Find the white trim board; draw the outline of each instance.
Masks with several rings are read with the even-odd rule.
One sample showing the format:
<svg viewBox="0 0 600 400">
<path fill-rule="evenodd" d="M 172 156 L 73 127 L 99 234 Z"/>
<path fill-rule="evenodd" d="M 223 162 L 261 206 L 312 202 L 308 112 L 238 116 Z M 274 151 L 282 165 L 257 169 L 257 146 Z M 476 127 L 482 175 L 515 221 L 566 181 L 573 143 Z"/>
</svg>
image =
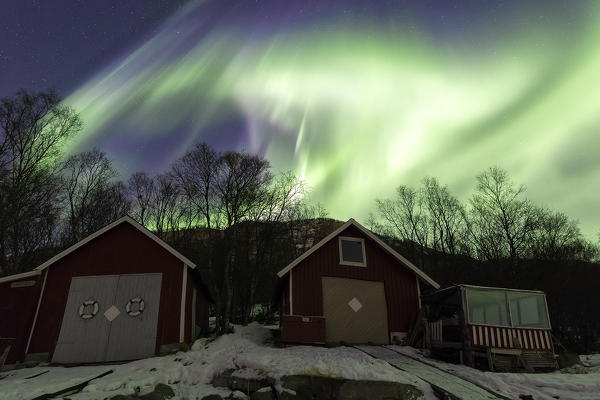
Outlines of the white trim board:
<svg viewBox="0 0 600 400">
<path fill-rule="evenodd" d="M 290 271 L 289 276 L 289 309 L 290 315 L 293 315 L 293 291 L 292 293 L 293 288 L 292 275 L 292 271 Z"/>
<path fill-rule="evenodd" d="M 96 238 L 124 222 L 128 223 L 158 244 L 170 253 L 182 261 L 191 268 L 196 268 L 195 264 L 165 242 L 159 238 L 146 228 L 129 216 L 124 216 L 83 239 L 45 262 L 34 269 L 37 271 L 43 270 L 64 257 Z"/>
<path fill-rule="evenodd" d="M 47 278 L 49 272 L 49 268 L 44 274 L 42 285 L 38 300 L 34 317 L 28 337 L 25 352 L 26 356 L 28 354 L 30 345 L 36 324 L 39 311 L 41 304 L 42 298 L 44 294 L 44 291 Z"/>
<path fill-rule="evenodd" d="M 352 218 L 349 219 L 349 220 L 303 254 L 277 273 L 278 277 L 282 277 L 302 261 L 312 254 L 325 244 L 337 236 L 351 225 L 357 228 L 359 231 L 372 240 L 402 264 L 414 272 L 421 279 L 436 289 L 440 288 L 440 285 L 409 261 L 394 250 L 375 235 Z"/>
<path fill-rule="evenodd" d="M 179 342 L 182 343 L 185 341 L 185 332 L 186 310 L 186 303 L 187 285 L 188 269 L 186 263 L 183 266 L 183 272 L 182 291 L 180 311 L 180 323 Z"/>
<path fill-rule="evenodd" d="M 3 277 L 0 278 L 0 283 L 3 283 L 10 282 L 30 277 L 37 276 L 41 274 L 41 271 L 35 270 L 27 272 L 12 275 Z"/>
</svg>

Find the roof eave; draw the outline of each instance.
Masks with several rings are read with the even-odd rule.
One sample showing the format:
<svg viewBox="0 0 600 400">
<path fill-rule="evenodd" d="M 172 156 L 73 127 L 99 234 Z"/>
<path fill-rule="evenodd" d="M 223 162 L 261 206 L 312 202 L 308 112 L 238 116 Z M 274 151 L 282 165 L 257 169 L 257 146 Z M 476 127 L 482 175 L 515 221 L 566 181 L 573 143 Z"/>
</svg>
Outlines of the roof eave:
<svg viewBox="0 0 600 400">
<path fill-rule="evenodd" d="M 0 277 L 0 283 L 5 283 L 14 281 L 27 278 L 30 277 L 41 275 L 41 271 L 35 270 L 31 271 L 28 271 L 28 272 L 11 275 L 3 277 Z"/>
</svg>

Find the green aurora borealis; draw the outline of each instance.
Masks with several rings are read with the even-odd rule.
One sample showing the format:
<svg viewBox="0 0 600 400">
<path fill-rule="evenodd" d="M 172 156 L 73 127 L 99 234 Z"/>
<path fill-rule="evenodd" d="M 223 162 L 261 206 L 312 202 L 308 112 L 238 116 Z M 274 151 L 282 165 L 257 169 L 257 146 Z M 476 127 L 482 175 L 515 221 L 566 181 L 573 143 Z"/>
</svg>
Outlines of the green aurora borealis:
<svg viewBox="0 0 600 400">
<path fill-rule="evenodd" d="M 567 23 L 559 11 L 540 16 L 539 7 L 520 6 L 520 18 L 499 17 L 499 21 L 478 21 L 444 35 L 431 33 L 425 24 L 402 13 L 384 18 L 331 17 L 288 28 L 259 29 L 226 16 L 217 21 L 203 11 L 203 2 L 193 2 L 165 23 L 160 31 L 129 54 L 107 66 L 65 100 L 80 112 L 85 124 L 83 135 L 68 148 L 71 153 L 95 144 L 108 150 L 126 175 L 136 170 L 161 171 L 198 141 L 216 142 L 218 146 L 263 153 L 277 170 L 292 169 L 300 173 L 313 189 L 313 198 L 323 203 L 332 217 L 364 219 L 374 207 L 374 198 L 390 195 L 398 184 L 417 184 L 424 176 L 436 176 L 463 200 L 473 191 L 475 175 L 493 164 L 507 169 L 515 180 L 528 186 L 527 196 L 539 204 L 562 211 L 579 220 L 585 233 L 591 236 L 600 229 L 599 196 L 600 181 L 600 2 L 580 2 Z M 233 124 L 240 132 L 219 137 L 231 119 L 244 122 Z"/>
</svg>

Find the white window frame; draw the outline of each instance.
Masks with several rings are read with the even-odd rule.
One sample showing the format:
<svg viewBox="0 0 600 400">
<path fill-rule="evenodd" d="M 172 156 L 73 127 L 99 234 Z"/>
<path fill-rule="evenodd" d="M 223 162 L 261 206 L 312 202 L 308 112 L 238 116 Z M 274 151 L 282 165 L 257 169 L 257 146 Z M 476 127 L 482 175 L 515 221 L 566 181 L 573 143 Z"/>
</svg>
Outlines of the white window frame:
<svg viewBox="0 0 600 400">
<path fill-rule="evenodd" d="M 481 324 L 481 323 L 472 322 L 469 310 L 468 297 L 467 291 L 470 289 L 466 286 L 464 293 L 464 301 L 466 309 L 466 319 L 468 324 L 480 326 L 500 327 L 504 328 L 521 329 L 544 330 L 550 330 L 552 329 L 546 297 L 545 293 L 516 289 L 494 288 L 481 287 L 471 288 L 477 290 L 485 290 L 503 292 L 505 297 L 505 302 L 507 309 L 508 325 Z M 546 315 L 548 326 L 546 327 L 522 327 L 513 325 L 512 316 L 508 294 L 509 292 L 522 293 L 527 293 L 535 295 L 542 295 L 546 309 Z"/>
<path fill-rule="evenodd" d="M 338 236 L 339 259 L 339 264 L 342 265 L 356 266 L 365 267 L 367 266 L 365 246 L 365 242 L 364 238 L 348 237 Z M 343 240 L 348 241 L 360 242 L 362 246 L 363 262 L 344 261 L 342 251 L 342 245 L 341 243 Z"/>
</svg>

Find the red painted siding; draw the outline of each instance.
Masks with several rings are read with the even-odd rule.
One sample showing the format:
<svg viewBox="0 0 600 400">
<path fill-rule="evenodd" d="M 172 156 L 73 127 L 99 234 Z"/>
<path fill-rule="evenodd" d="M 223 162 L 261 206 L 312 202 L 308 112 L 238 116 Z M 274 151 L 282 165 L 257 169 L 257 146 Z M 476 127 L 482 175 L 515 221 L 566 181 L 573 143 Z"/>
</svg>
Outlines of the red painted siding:
<svg viewBox="0 0 600 400">
<path fill-rule="evenodd" d="M 59 334 L 70 285 L 71 277 L 115 274 L 162 273 L 162 283 L 156 346 L 157 353 L 160 345 L 179 342 L 179 325 L 182 284 L 183 262 L 132 226 L 125 222 L 96 238 L 50 266 L 39 312 L 30 347 L 29 353 L 48 353 L 52 356 Z"/>
<path fill-rule="evenodd" d="M 324 317 L 306 317 L 296 316 L 283 315 L 281 318 L 281 341 L 285 343 L 325 343 L 325 339 L 326 335 L 325 331 L 326 327 L 326 322 Z"/>
<path fill-rule="evenodd" d="M 195 287 L 195 283 L 194 283 L 190 273 L 187 273 L 187 281 L 186 298 L 185 319 L 184 342 L 189 343 L 191 342 L 192 324 L 192 317 L 191 319 L 193 309 L 192 305 L 193 295 L 193 291 Z"/>
<path fill-rule="evenodd" d="M 22 361 L 25 354 L 25 350 L 31 326 L 34 316 L 42 283 L 41 275 L 39 275 L 10 282 L 0 283 L 0 337 L 8 337 L 16 339 L 12 345 L 7 358 L 6 363 L 11 364 L 17 361 Z M 26 287 L 16 287 L 12 288 L 11 284 L 26 281 L 36 281 L 35 285 Z"/>
<path fill-rule="evenodd" d="M 365 236 L 355 227 L 350 226 L 297 265 L 292 270 L 293 315 L 316 316 L 323 316 L 323 304 L 321 280 L 322 276 L 348 278 L 384 282 L 387 303 L 388 325 L 390 332 L 407 332 L 411 318 L 418 312 L 419 305 L 417 280 L 413 272 L 403 265 L 373 241 Z M 338 236 L 360 237 L 365 239 L 366 267 L 339 265 Z M 287 303 L 284 309 L 289 312 Z M 287 275 L 282 279 L 289 279 Z M 288 295 L 285 289 L 284 296 Z"/>
<path fill-rule="evenodd" d="M 192 272 L 188 270 L 187 294 L 186 307 L 185 338 L 186 343 L 192 343 L 192 315 L 193 309 L 192 305 L 194 288 L 196 291 L 196 325 L 201 326 L 201 332 L 204 333 L 208 332 L 209 326 L 209 305 L 210 301 L 207 297 L 204 291 L 205 290 L 196 280 L 193 276 Z"/>
</svg>

